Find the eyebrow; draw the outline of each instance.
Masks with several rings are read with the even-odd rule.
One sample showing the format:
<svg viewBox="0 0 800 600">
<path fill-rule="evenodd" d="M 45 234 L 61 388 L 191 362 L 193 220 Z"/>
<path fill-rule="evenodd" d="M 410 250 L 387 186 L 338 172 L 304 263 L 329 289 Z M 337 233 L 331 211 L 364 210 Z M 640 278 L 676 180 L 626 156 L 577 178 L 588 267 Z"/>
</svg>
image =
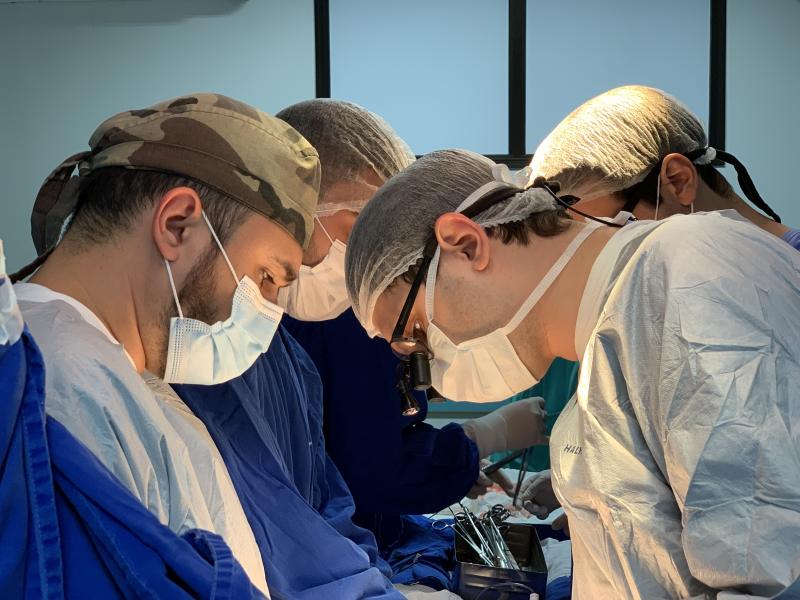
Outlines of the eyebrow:
<svg viewBox="0 0 800 600">
<path fill-rule="evenodd" d="M 289 284 L 290 283 L 296 280 L 298 276 L 297 272 L 294 267 L 290 263 L 283 261 L 278 261 L 283 268 L 285 273 L 285 278 Z"/>
</svg>

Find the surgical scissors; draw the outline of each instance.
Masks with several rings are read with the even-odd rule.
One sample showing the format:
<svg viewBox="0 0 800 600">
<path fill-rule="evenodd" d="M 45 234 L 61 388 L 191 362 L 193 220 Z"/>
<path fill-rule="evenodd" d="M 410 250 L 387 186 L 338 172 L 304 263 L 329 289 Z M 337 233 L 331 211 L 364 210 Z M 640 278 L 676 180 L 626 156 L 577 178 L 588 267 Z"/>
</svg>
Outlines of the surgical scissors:
<svg viewBox="0 0 800 600">
<path fill-rule="evenodd" d="M 452 523 L 443 519 L 433 521 L 432 527 L 439 531 L 450 528 L 473 550 L 479 559 L 489 566 L 518 570 L 519 567 L 503 537 L 504 523 L 509 518 L 509 511 L 501 505 L 495 505 L 482 517 L 478 517 L 460 503 L 462 511 L 457 513 L 450 508 L 453 518 Z"/>
</svg>

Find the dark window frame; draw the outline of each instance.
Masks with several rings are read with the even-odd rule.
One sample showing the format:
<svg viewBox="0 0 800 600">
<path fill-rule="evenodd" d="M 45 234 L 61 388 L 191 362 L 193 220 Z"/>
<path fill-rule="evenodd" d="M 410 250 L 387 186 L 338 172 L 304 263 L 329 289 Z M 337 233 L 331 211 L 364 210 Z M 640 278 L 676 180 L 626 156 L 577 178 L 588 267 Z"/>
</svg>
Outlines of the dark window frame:
<svg viewBox="0 0 800 600">
<path fill-rule="evenodd" d="M 508 0 L 509 25 L 508 48 L 509 53 L 508 68 L 508 154 L 486 155 L 496 162 L 506 164 L 513 169 L 524 168 L 530 161 L 531 155 L 526 153 L 526 24 L 527 0 Z M 710 4 L 709 105 L 709 119 L 708 132 L 710 145 L 720 149 L 725 149 L 726 67 L 727 0 L 709 0 Z M 329 98 L 331 93 L 330 34 L 330 0 L 314 0 L 315 34 L 315 72 L 316 94 L 317 98 Z"/>
</svg>

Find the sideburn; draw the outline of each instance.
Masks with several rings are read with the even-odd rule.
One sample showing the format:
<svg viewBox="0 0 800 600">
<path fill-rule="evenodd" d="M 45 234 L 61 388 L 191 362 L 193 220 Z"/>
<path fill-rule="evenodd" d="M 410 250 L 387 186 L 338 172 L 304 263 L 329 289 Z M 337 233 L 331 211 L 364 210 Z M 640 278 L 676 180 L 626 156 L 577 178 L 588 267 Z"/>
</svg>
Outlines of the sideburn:
<svg viewBox="0 0 800 600">
<path fill-rule="evenodd" d="M 221 320 L 220 315 L 224 312 L 214 305 L 214 301 L 216 289 L 215 272 L 215 264 L 220 253 L 217 247 L 212 244 L 208 249 L 198 260 L 178 293 L 178 297 L 185 317 L 198 320 L 210 325 Z M 226 275 L 230 275 L 226 268 Z"/>
</svg>

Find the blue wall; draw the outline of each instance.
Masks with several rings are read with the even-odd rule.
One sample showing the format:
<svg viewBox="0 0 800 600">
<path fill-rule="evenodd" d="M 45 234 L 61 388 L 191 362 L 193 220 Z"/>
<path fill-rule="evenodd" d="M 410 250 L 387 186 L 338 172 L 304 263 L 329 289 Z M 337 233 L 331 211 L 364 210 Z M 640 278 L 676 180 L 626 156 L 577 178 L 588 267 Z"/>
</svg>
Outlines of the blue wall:
<svg viewBox="0 0 800 600">
<path fill-rule="evenodd" d="M 44 177 L 68 155 L 86 149 L 92 129 L 111 114 L 189 92 L 212 91 L 234 96 L 270 112 L 314 95 L 314 29 L 312 0 L 155 0 L 0 4 L 0 182 L 0 236 L 4 241 L 9 271 L 36 257 L 29 233 L 29 215 L 35 194 Z"/>
<path fill-rule="evenodd" d="M 528 151 L 532 153 L 545 136 L 573 109 L 595 95 L 621 85 L 638 84 L 653 86 L 667 91 L 678 98 L 707 124 L 710 38 L 710 3 L 702 0 L 619 0 L 609 1 L 587 0 L 528 0 L 526 57 L 527 105 L 526 138 Z"/>
<path fill-rule="evenodd" d="M 93 127 L 112 113 L 192 91 L 217 91 L 235 96 L 271 112 L 314 94 L 314 25 L 312 0 L 100 0 L 92 2 L 30 2 L 0 5 L 0 225 L 11 270 L 33 258 L 28 221 L 34 196 L 45 175 L 69 154 L 84 149 Z M 442 147 L 465 147 L 488 154 L 507 152 L 507 2 L 503 0 L 330 0 L 332 95 L 356 101 L 385 116 L 419 154 Z M 644 83 L 666 89 L 687 103 L 705 122 L 708 110 L 708 1 L 608 0 L 527 0 L 527 141 L 529 152 L 564 115 L 592 95 L 623 83 Z M 745 161 L 763 195 L 790 224 L 800 225 L 800 207 L 793 180 L 800 126 L 796 105 L 800 96 L 800 2 L 796 0 L 729 0 L 727 148 Z"/>
<path fill-rule="evenodd" d="M 331 0 L 331 95 L 359 103 L 384 116 L 419 155 L 441 148 L 462 147 L 485 153 L 508 153 L 508 3 L 504 0 Z"/>
<path fill-rule="evenodd" d="M 782 218 L 783 222 L 800 228 L 800 197 L 795 179 L 800 159 L 800 16 L 800 0 L 728 0 L 728 50 L 726 147 L 745 164 L 762 196 Z M 732 168 L 726 168 L 726 177 L 734 183 L 736 175 Z"/>
</svg>

